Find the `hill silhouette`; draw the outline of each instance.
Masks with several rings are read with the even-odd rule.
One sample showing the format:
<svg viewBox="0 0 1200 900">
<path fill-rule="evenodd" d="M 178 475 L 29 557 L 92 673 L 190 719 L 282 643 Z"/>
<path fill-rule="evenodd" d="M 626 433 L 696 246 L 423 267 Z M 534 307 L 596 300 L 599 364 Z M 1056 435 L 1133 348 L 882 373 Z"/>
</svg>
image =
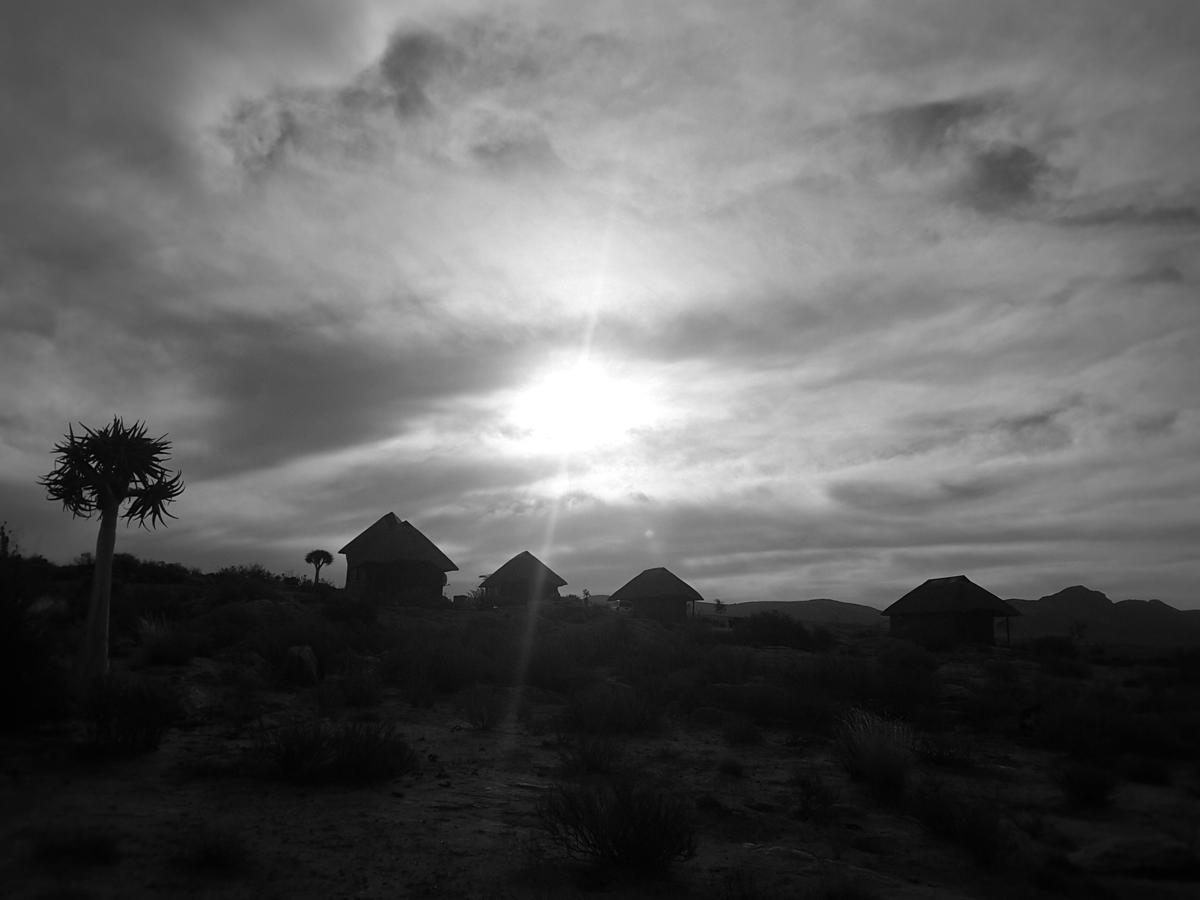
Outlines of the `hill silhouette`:
<svg viewBox="0 0 1200 900">
<path fill-rule="evenodd" d="M 778 612 L 808 624 L 865 626 L 877 629 L 886 627 L 886 621 L 880 614 L 880 610 L 875 607 L 823 598 L 795 601 L 754 601 L 726 604 L 723 615 L 729 618 L 742 618 L 759 613 Z M 696 604 L 697 615 L 717 615 L 715 603 L 704 602 Z"/>
<path fill-rule="evenodd" d="M 1007 601 L 1022 614 L 1010 620 L 1012 640 L 1024 640 L 1047 635 L 1073 635 L 1085 642 L 1120 645 L 1179 646 L 1200 645 L 1200 610 L 1180 610 L 1157 599 L 1112 601 L 1106 594 L 1083 585 L 1074 585 L 1035 600 L 1011 598 Z M 824 598 L 800 601 L 755 601 L 725 604 L 722 616 L 734 619 L 765 612 L 778 612 L 808 624 L 841 625 L 886 629 L 887 623 L 876 607 Z M 702 616 L 718 616 L 714 602 L 696 603 L 696 614 Z"/>
<path fill-rule="evenodd" d="M 1089 642 L 1119 644 L 1142 644 L 1162 646 L 1200 645 L 1200 611 L 1183 611 L 1156 599 L 1146 600 L 1130 599 L 1114 602 L 1105 594 L 1082 585 L 1075 585 L 1033 601 L 1014 599 L 1007 601 L 1021 612 L 1021 617 L 1011 621 L 1013 639 L 1027 638 L 1050 634 L 1074 634 Z"/>
</svg>

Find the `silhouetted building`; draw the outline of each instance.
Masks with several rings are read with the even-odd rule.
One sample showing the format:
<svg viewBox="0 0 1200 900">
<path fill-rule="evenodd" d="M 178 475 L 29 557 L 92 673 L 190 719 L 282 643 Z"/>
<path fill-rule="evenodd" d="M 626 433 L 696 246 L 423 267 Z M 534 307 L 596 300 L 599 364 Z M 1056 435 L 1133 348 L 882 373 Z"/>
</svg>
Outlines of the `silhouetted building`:
<svg viewBox="0 0 1200 900">
<path fill-rule="evenodd" d="M 525 605 L 546 601 L 555 601 L 560 599 L 558 588 L 568 583 L 528 551 L 522 551 L 507 562 L 481 582 L 482 599 L 486 605 L 497 606 Z"/>
<path fill-rule="evenodd" d="M 1009 618 L 1021 614 L 1012 606 L 963 575 L 928 580 L 905 595 L 880 614 L 890 617 L 890 634 L 927 645 L 946 646 L 961 643 L 994 644 L 994 619 L 1004 617 L 1007 625 Z"/>
<path fill-rule="evenodd" d="M 659 567 L 643 571 L 611 595 L 609 601 L 638 614 L 664 622 L 684 621 L 688 614 L 688 605 L 703 600 L 702 596 L 692 587 L 665 568 Z"/>
<path fill-rule="evenodd" d="M 458 569 L 424 534 L 407 521 L 402 521 L 390 511 L 338 551 L 347 557 L 346 591 L 357 596 L 408 605 L 419 605 L 439 602 L 447 581 L 446 572 Z"/>
</svg>

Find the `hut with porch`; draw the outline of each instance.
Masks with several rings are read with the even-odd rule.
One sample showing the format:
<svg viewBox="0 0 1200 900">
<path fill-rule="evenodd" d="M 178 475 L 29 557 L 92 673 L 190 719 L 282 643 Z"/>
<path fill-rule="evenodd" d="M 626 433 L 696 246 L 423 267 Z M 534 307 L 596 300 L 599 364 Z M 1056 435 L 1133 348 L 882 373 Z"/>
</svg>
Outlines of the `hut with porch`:
<svg viewBox="0 0 1200 900">
<path fill-rule="evenodd" d="M 693 612 L 697 601 L 703 602 L 703 598 L 696 590 L 666 568 L 658 567 L 645 570 L 610 595 L 609 602 L 630 610 L 634 613 L 663 622 L 683 621 L 687 618 L 690 604 Z"/>
<path fill-rule="evenodd" d="M 383 516 L 338 551 L 347 557 L 346 591 L 354 596 L 403 605 L 430 605 L 440 602 L 447 579 L 446 573 L 458 568 L 447 556 L 410 522 L 400 520 L 392 511 Z"/>
<path fill-rule="evenodd" d="M 951 646 L 962 643 L 995 644 L 995 619 L 1004 618 L 1007 632 L 1010 617 L 1021 615 L 1015 608 L 994 594 L 973 582 L 963 575 L 930 579 L 906 594 L 880 613 L 890 618 L 890 632 L 893 636 L 905 638 L 927 646 Z"/>
<path fill-rule="evenodd" d="M 561 599 L 558 589 L 568 583 L 528 551 L 521 551 L 480 583 L 481 599 L 486 606 L 498 606 L 535 605 L 545 602 L 552 602 Z"/>
</svg>

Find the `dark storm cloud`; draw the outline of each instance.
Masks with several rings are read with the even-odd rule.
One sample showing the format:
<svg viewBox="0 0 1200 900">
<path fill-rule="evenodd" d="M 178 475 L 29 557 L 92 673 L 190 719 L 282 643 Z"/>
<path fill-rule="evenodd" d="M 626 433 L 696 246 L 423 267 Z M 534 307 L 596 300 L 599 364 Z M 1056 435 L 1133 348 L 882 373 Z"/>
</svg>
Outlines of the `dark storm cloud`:
<svg viewBox="0 0 1200 900">
<path fill-rule="evenodd" d="M 452 347 L 433 343 L 398 354 L 385 344 L 373 344 L 345 330 L 314 332 L 283 320 L 230 316 L 200 330 L 211 333 L 212 341 L 199 343 L 189 370 L 208 394 L 221 398 L 224 409 L 217 418 L 212 439 L 221 450 L 205 473 L 213 475 L 285 462 L 289 457 L 375 441 L 404 432 L 406 423 L 460 398 L 488 391 L 493 385 L 506 383 L 525 367 L 523 346 L 494 337 L 475 336 Z"/>
<path fill-rule="evenodd" d="M 1000 106 L 1002 99 L 999 95 L 978 95 L 901 106 L 869 118 L 881 121 L 894 153 L 905 160 L 921 161 L 930 156 L 938 156 L 961 141 L 965 127 L 986 117 Z"/>
<path fill-rule="evenodd" d="M 1124 226 L 1194 230 L 1200 227 L 1200 207 L 1189 205 L 1125 205 L 1064 216 L 1057 220 L 1064 225 L 1078 227 Z"/>
<path fill-rule="evenodd" d="M 399 31 L 393 35 L 379 63 L 380 71 L 391 91 L 393 105 L 397 115 L 403 118 L 432 112 L 433 106 L 426 92 L 428 81 L 441 69 L 451 67 L 461 62 L 460 52 L 438 35 L 428 32 L 413 32 Z"/>
<path fill-rule="evenodd" d="M 972 157 L 968 176 L 961 186 L 967 201 L 983 211 L 996 211 L 1036 199 L 1040 185 L 1048 173 L 1049 166 L 1041 155 L 1030 148 L 1015 143 L 980 149 Z"/>
<path fill-rule="evenodd" d="M 957 505 L 969 504 L 1002 492 L 1009 484 L 1005 481 L 979 478 L 961 481 L 933 480 L 918 484 L 899 484 L 893 481 L 845 481 L 832 483 L 828 489 L 828 496 L 836 502 L 856 510 L 866 511 L 876 514 L 904 517 L 923 516 L 949 512 Z"/>
</svg>

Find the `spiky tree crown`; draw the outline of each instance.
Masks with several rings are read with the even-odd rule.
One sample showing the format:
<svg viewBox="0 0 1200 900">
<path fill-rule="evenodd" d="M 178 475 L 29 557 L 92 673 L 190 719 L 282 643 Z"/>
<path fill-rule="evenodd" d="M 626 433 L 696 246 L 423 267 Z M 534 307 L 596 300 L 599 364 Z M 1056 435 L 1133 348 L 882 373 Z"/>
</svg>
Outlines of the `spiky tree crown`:
<svg viewBox="0 0 1200 900">
<path fill-rule="evenodd" d="M 87 518 L 110 503 L 118 505 L 129 501 L 122 517 L 143 527 L 165 524 L 164 517 L 175 518 L 165 508 L 184 491 L 181 471 L 173 474 L 164 465 L 172 445 L 164 436 L 149 439 L 145 422 L 136 421 L 127 426 L 120 417 L 115 417 L 110 424 L 96 431 L 80 423 L 83 434 L 76 435 L 71 426 L 65 440 L 55 446 L 53 452 L 57 459 L 57 466 L 38 482 L 47 489 L 48 499 L 60 501 L 75 516 Z"/>
<path fill-rule="evenodd" d="M 332 564 L 334 560 L 332 555 L 329 551 L 322 549 L 316 549 L 305 555 L 305 562 L 311 565 L 315 565 L 319 562 L 323 566 Z"/>
</svg>

